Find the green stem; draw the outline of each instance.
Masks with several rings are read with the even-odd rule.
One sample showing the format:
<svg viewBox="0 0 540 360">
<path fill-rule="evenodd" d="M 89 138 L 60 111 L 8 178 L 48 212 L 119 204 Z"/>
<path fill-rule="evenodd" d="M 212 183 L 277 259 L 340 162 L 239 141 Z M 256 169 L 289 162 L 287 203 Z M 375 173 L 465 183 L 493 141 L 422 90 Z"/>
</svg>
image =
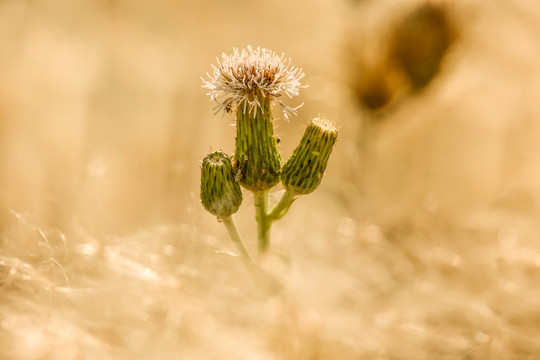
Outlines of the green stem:
<svg viewBox="0 0 540 360">
<path fill-rule="evenodd" d="M 243 258 L 249 262 L 253 264 L 253 260 L 244 244 L 233 220 L 232 216 L 227 216 L 221 218 L 228 231 L 231 238 L 236 245 Z"/>
<path fill-rule="evenodd" d="M 267 213 L 268 201 L 268 191 L 259 191 L 254 193 L 254 203 L 256 211 L 256 218 L 258 225 L 258 247 L 259 253 L 264 253 L 268 251 L 270 244 L 270 230 L 271 222 L 268 217 Z"/>
<path fill-rule="evenodd" d="M 268 215 L 270 222 L 281 219 L 287 212 L 290 207 L 296 198 L 295 199 L 295 195 L 286 190 L 282 197 L 278 203 L 272 210 Z"/>
</svg>

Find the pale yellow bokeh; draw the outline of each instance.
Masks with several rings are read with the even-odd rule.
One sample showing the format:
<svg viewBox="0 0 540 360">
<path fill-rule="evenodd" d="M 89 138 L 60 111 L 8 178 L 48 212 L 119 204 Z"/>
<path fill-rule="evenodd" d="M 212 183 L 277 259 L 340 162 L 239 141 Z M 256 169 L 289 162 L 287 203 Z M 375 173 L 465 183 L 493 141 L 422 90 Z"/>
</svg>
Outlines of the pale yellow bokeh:
<svg viewBox="0 0 540 360">
<path fill-rule="evenodd" d="M 534 359 L 540 357 L 540 289 L 540 160 L 540 5 L 533 1 L 448 1 L 458 34 L 436 77 L 421 91 L 410 94 L 401 75 L 386 67 L 384 53 L 396 22 L 421 1 L 365 0 L 205 0 L 199 1 L 145 0 L 4 0 L 0 4 L 0 359 L 479 359 Z M 284 159 L 292 153 L 310 117 L 325 115 L 339 126 L 339 137 L 320 188 L 295 202 L 286 217 L 272 226 L 273 255 L 261 262 L 262 271 L 251 271 L 239 260 L 223 226 L 199 202 L 200 160 L 213 149 L 232 153 L 234 146 L 233 116 L 214 113 L 201 79 L 222 52 L 249 45 L 265 47 L 292 58 L 293 65 L 304 69 L 307 87 L 298 98 L 285 100 L 290 106 L 304 105 L 288 123 L 276 108 L 276 130 Z M 390 107 L 373 113 L 359 106 L 353 88 L 364 70 L 351 68 L 351 64 L 374 65 L 373 77 L 388 75 L 385 85 L 397 89 Z M 252 196 L 244 191 L 244 201 L 235 219 L 249 249 L 255 251 L 256 234 Z M 270 198 L 279 199 L 279 186 Z"/>
</svg>

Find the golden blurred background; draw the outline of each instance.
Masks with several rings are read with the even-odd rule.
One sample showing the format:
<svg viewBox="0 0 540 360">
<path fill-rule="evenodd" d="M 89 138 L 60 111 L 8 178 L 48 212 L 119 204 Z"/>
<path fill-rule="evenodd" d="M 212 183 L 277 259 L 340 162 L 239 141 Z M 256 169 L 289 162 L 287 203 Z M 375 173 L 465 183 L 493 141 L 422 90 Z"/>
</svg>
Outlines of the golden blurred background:
<svg viewBox="0 0 540 360">
<path fill-rule="evenodd" d="M 540 4 L 533 1 L 262 0 L 145 1 L 141 0 L 2 0 L 0 12 L 0 359 L 525 359 L 540 359 L 540 289 L 540 223 L 540 107 Z M 200 161 L 210 150 L 234 150 L 233 117 L 215 113 L 201 81 L 220 55 L 248 45 L 265 47 L 292 58 L 293 65 L 304 69 L 306 89 L 288 105 L 305 104 L 288 123 L 276 112 L 276 129 L 284 158 L 289 156 L 299 140 L 309 118 L 323 113 L 337 123 L 341 131 L 322 184 L 313 194 L 301 198 L 272 230 L 275 252 L 262 273 L 252 273 L 230 252 L 235 250 L 222 225 L 199 202 Z M 245 191 L 243 204 L 235 218 L 249 248 L 255 249 L 253 198 Z M 271 197 L 279 199 L 279 187 Z"/>
</svg>

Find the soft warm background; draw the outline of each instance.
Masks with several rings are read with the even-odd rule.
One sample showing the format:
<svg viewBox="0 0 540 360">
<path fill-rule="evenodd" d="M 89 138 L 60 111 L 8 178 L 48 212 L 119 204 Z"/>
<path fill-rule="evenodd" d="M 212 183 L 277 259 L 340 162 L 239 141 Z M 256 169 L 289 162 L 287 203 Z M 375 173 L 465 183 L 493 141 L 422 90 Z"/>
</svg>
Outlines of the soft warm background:
<svg viewBox="0 0 540 360">
<path fill-rule="evenodd" d="M 145 0 L 2 0 L 0 12 L 0 359 L 512 359 L 540 359 L 540 160 L 540 4 L 535 1 L 446 1 L 458 34 L 438 74 L 423 90 L 413 93 L 399 85 L 395 102 L 375 112 L 359 104 L 357 90 L 370 75 L 370 64 L 377 64 L 397 21 L 420 1 L 366 0 L 207 0 L 199 1 Z M 292 121 L 275 120 L 285 158 L 293 150 L 309 117 L 324 113 L 340 126 L 340 137 L 320 189 L 295 203 L 287 216 L 273 227 L 273 240 L 277 255 L 266 260 L 262 272 L 251 272 L 230 252 L 234 250 L 223 226 L 202 208 L 198 200 L 200 160 L 212 149 L 234 150 L 233 118 L 214 114 L 200 80 L 221 53 L 251 44 L 283 52 L 305 71 L 308 88 L 288 104 L 306 103 Z M 247 192 L 236 220 L 251 250 L 255 245 L 253 201 Z"/>
</svg>

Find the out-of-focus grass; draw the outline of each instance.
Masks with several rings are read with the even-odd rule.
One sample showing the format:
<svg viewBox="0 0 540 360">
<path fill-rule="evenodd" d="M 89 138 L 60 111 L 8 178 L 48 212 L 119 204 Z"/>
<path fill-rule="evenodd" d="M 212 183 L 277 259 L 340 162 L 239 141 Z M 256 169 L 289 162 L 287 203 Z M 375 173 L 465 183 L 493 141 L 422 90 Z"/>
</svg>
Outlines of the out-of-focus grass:
<svg viewBox="0 0 540 360">
<path fill-rule="evenodd" d="M 536 99 L 540 90 L 539 46 L 540 6 L 531 3 L 454 2 L 451 7 L 460 32 L 435 79 L 420 92 L 405 97 L 399 92 L 390 107 L 376 114 L 358 106 L 349 80 L 354 78 L 346 48 L 351 44 L 365 50 L 354 55 L 377 59 L 396 23 L 416 2 L 397 6 L 391 1 L 204 1 L 200 2 L 144 1 L 75 2 L 11 0 L 0 3 L 0 359 L 434 359 L 538 359 L 540 254 L 538 214 L 540 169 L 537 160 L 540 120 Z M 289 123 L 277 119 L 283 155 L 290 155 L 309 116 L 324 113 L 341 125 L 340 136 L 320 189 L 300 199 L 273 229 L 274 247 L 279 254 L 267 259 L 258 271 L 248 270 L 237 257 L 222 225 L 198 203 L 199 161 L 211 149 L 233 149 L 232 117 L 214 115 L 199 79 L 223 50 L 255 44 L 282 51 L 307 73 L 299 116 Z M 252 202 L 247 193 L 236 219 L 249 247 L 255 248 Z"/>
</svg>

